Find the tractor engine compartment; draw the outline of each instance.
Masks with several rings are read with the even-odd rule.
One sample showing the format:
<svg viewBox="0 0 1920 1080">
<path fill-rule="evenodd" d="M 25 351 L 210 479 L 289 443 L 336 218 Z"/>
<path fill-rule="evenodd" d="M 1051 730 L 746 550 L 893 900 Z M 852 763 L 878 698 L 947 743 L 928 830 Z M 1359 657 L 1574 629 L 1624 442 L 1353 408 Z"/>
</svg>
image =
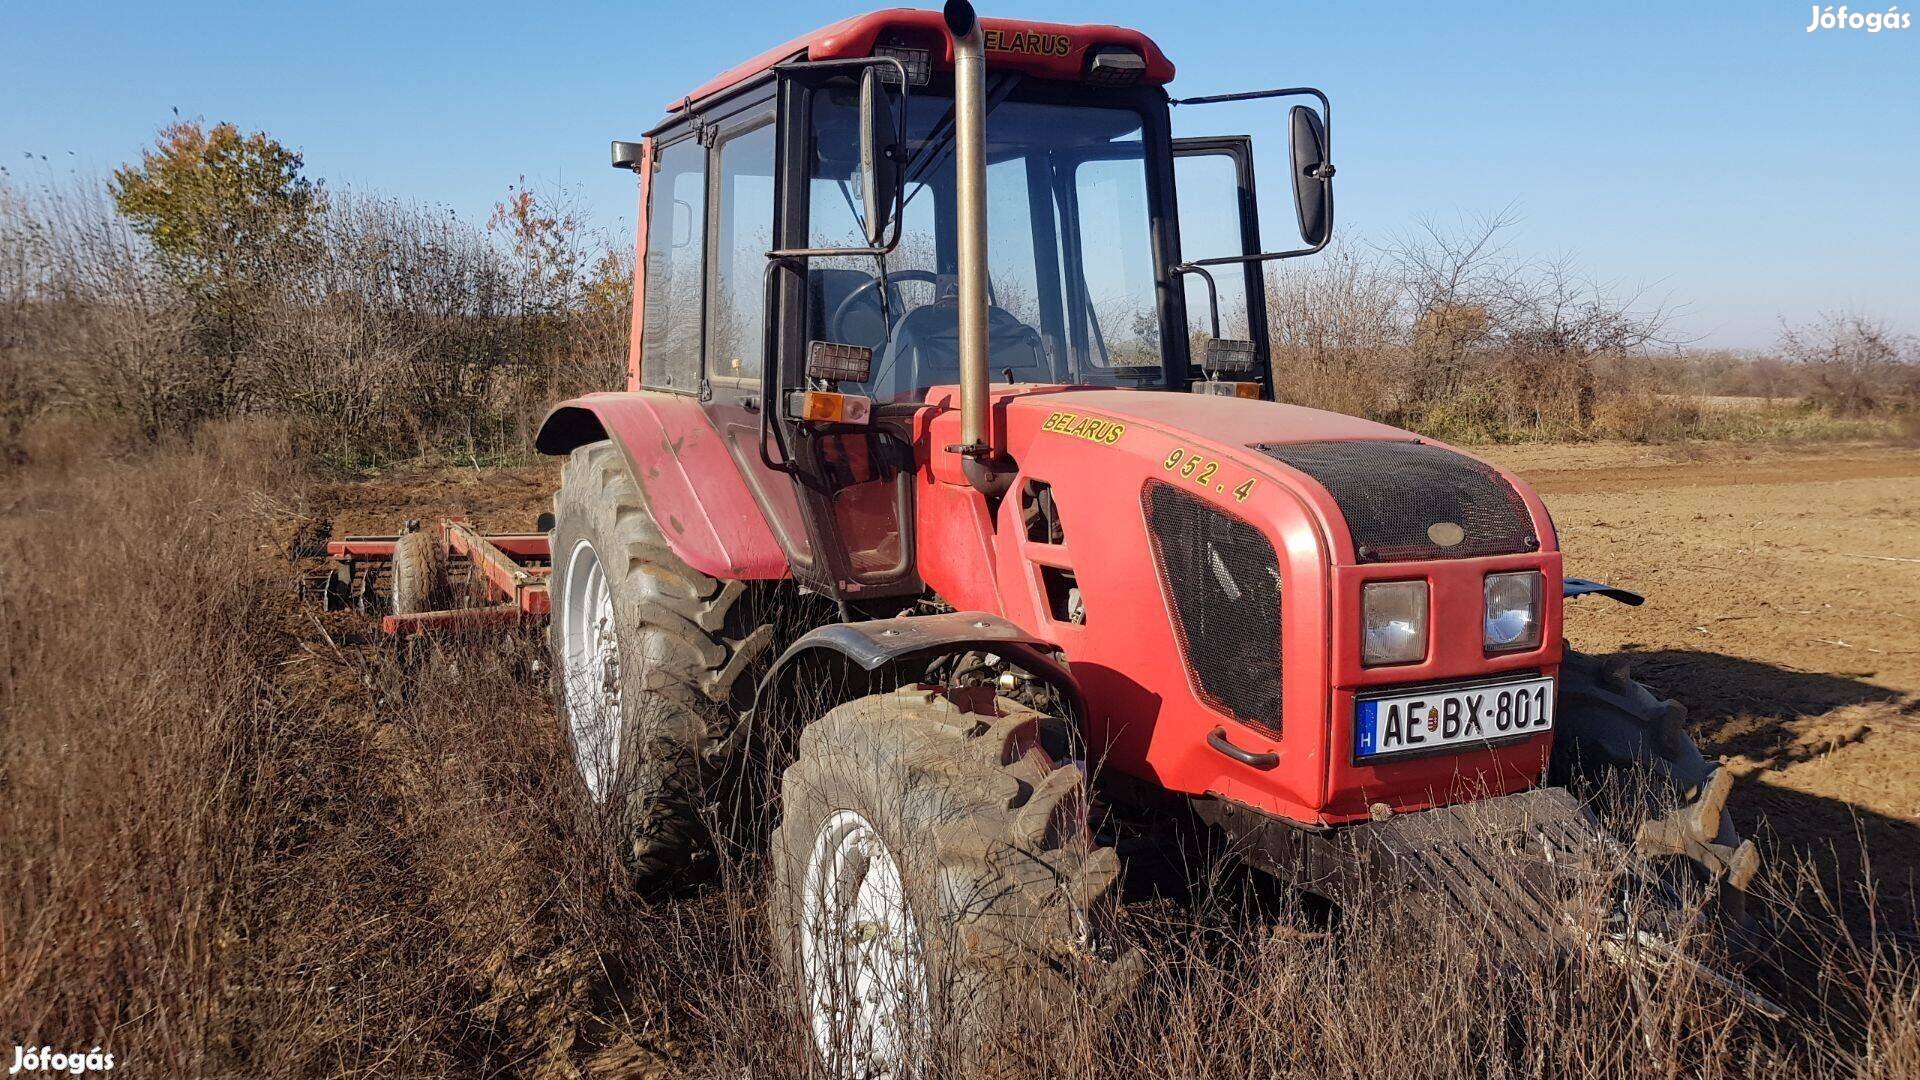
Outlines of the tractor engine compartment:
<svg viewBox="0 0 1920 1080">
<path fill-rule="evenodd" d="M 1214 396 L 1026 387 L 996 389 L 993 400 L 1019 473 L 998 506 L 964 484 L 947 452 L 953 415 L 939 391 L 915 442 L 928 461 L 917 493 L 921 530 L 935 530 L 935 519 L 974 518 L 986 526 L 981 544 L 944 544 L 921 551 L 921 573 L 934 593 L 958 609 L 996 612 L 1059 646 L 1088 699 L 1087 736 L 1108 768 L 1191 796 L 1218 795 L 1306 825 L 1363 821 L 1381 804 L 1402 812 L 1520 791 L 1540 782 L 1551 745 L 1552 678 L 1560 661 L 1561 561 L 1546 509 L 1524 485 L 1470 456 L 1382 425 L 1312 410 Z M 1363 658 L 1362 594 L 1370 585 L 1403 583 L 1421 590 L 1425 615 L 1417 656 L 1375 665 Z M 1534 574 L 1534 624 L 1520 648 L 1489 648 L 1485 605 L 1490 577 Z M 1391 744 L 1361 745 L 1361 721 L 1370 704 Z M 1036 491 L 1044 491 L 1046 529 L 1026 527 Z M 1071 611 L 1058 599 L 1070 582 Z"/>
</svg>

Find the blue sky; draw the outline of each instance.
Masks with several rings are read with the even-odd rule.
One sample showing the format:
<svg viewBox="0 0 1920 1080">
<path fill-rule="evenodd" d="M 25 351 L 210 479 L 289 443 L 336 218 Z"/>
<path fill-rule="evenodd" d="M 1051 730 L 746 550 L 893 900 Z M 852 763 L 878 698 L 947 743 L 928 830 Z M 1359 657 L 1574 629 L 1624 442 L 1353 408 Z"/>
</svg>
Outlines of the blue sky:
<svg viewBox="0 0 1920 1080">
<path fill-rule="evenodd" d="M 1340 233 L 1361 243 L 1382 241 L 1425 217 L 1446 222 L 1511 207 L 1520 218 L 1512 249 L 1541 257 L 1571 254 L 1592 278 L 1684 304 L 1676 329 L 1706 345 L 1766 346 L 1779 324 L 1827 309 L 1861 310 L 1920 333 L 1920 30 L 1806 32 L 1813 5 L 1801 2 L 1577 4 L 1072 3 L 1017 0 L 981 8 L 987 15 L 1132 25 L 1152 34 L 1179 67 L 1176 96 L 1311 82 L 1334 96 Z M 623 4 L 66 2 L 0 0 L 0 161 L 29 179 L 42 169 L 102 171 L 133 156 L 172 112 L 266 129 L 305 152 L 309 171 L 329 182 L 443 204 L 478 222 L 516 177 L 572 188 L 595 217 L 625 227 L 632 214 L 632 179 L 605 166 L 607 141 L 651 127 L 668 99 L 769 46 L 862 7 L 758 0 Z M 1264 145 L 1266 176 L 1279 174 L 1281 108 L 1175 114 L 1180 134 L 1252 132 Z M 1292 217 L 1269 182 L 1268 241 Z"/>
</svg>

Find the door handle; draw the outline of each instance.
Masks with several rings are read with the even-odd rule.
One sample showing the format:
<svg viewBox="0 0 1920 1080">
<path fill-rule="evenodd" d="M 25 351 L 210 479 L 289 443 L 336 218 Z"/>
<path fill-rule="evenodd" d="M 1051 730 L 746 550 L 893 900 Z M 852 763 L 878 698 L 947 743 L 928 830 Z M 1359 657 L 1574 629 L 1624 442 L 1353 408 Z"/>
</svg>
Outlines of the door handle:
<svg viewBox="0 0 1920 1080">
<path fill-rule="evenodd" d="M 1274 752 L 1255 752 L 1238 747 L 1228 740 L 1224 727 L 1216 727 L 1207 737 L 1208 744 L 1222 754 L 1248 767 L 1263 770 L 1269 770 L 1277 766 L 1280 756 Z"/>
</svg>

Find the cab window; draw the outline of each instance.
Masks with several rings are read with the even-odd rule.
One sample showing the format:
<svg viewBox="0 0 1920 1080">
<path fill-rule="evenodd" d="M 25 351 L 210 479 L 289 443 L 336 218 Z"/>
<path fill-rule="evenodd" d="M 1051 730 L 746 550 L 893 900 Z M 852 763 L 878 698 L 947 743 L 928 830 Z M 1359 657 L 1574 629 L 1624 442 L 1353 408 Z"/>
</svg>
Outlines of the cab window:
<svg viewBox="0 0 1920 1080">
<path fill-rule="evenodd" d="M 713 304 L 709 319 L 708 350 L 711 379 L 759 380 L 764 340 L 763 273 L 773 241 L 775 126 L 770 122 L 722 139 L 717 148 L 716 229 L 713 263 Z"/>
<path fill-rule="evenodd" d="M 701 366 L 702 277 L 706 213 L 706 152 L 694 139 L 686 138 L 659 151 L 650 181 L 641 380 L 648 387 L 686 392 L 698 391 Z"/>
</svg>

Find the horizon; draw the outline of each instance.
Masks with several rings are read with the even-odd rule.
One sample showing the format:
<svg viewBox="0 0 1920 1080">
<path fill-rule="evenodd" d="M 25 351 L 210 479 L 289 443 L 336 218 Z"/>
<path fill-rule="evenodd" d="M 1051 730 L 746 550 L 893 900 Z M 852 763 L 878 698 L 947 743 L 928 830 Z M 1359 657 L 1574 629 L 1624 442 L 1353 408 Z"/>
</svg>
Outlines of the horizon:
<svg viewBox="0 0 1920 1080">
<path fill-rule="evenodd" d="M 1152 36 L 1175 63 L 1174 97 L 1309 83 L 1332 96 L 1339 240 L 1367 248 L 1414 228 L 1512 212 L 1508 252 L 1531 261 L 1564 258 L 1610 292 L 1673 306 L 1672 332 L 1696 349 L 1771 349 L 1783 323 L 1807 323 L 1823 312 L 1858 312 L 1912 335 L 1920 326 L 1907 295 L 1920 273 L 1920 212 L 1908 184 L 1920 170 L 1920 30 L 1808 30 L 1810 3 L 1714 4 L 1671 10 L 1643 2 L 1602 11 L 1424 8 L 1368 13 L 1301 5 L 1219 5 L 1201 18 L 1173 18 L 1149 5 L 1041 2 L 982 9 L 990 17 L 1131 25 Z M 0 43 L 0 93 L 23 105 L 0 115 L 0 163 L 19 179 L 108 176 L 178 116 L 264 131 L 304 154 L 306 175 L 333 187 L 444 207 L 478 227 L 522 175 L 537 189 L 572 193 L 587 218 L 621 244 L 634 219 L 634 178 L 605 166 L 608 140 L 635 137 L 663 117 L 665 103 L 723 70 L 794 36 L 878 5 L 775 5 L 753 0 L 716 21 L 700 10 L 591 4 L 532 20 L 500 4 L 394 10 L 346 5 L 324 20 L 298 9 L 254 11 L 207 3 L 167 10 L 107 4 L 85 10 L 5 9 L 17 30 Z M 1284 174 L 1284 105 L 1261 103 L 1174 110 L 1175 134 L 1253 134 L 1268 248 L 1291 239 L 1289 196 L 1270 178 Z M 672 37 L 671 47 L 645 48 L 653 32 Z M 478 63 L 507 55 L 540 63 Z"/>
</svg>

